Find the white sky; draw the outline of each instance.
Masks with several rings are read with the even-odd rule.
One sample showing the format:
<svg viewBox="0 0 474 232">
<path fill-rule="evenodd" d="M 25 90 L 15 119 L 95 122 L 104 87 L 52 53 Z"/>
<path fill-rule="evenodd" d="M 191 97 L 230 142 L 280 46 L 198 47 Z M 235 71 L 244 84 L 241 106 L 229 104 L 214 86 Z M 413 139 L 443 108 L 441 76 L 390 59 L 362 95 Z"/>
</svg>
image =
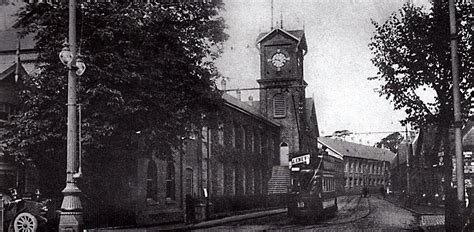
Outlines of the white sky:
<svg viewBox="0 0 474 232">
<path fill-rule="evenodd" d="M 399 9 L 407 0 L 274 0 L 274 25 L 278 27 L 281 17 L 283 21 L 283 27 L 288 30 L 303 29 L 304 24 L 309 53 L 305 56 L 304 67 L 304 77 L 308 85 L 306 92 L 307 97 L 314 97 L 321 136 L 329 135 L 338 130 L 348 130 L 354 132 L 404 131 L 398 122 L 406 115 L 401 111 L 394 111 L 389 101 L 375 93 L 374 89 L 379 87 L 375 81 L 367 81 L 367 77 L 375 76 L 377 71 L 370 61 L 372 56 L 368 46 L 370 38 L 373 34 L 374 28 L 370 22 L 371 18 L 380 23 L 386 20 L 389 15 Z M 260 78 L 259 54 L 255 44 L 256 38 L 259 33 L 269 31 L 271 20 L 271 0 L 224 0 L 226 11 L 222 13 L 229 27 L 227 31 L 231 38 L 226 42 L 223 56 L 217 61 L 217 65 L 224 76 L 228 77 L 227 88 L 235 88 L 258 87 L 256 80 Z M 372 144 L 389 134 L 358 135 L 353 141 Z M 5 29 L 12 22 L 4 21 L 14 10 L 4 6 L 0 10 L 0 29 Z M 242 91 L 243 101 L 251 94 L 254 99 L 258 100 L 258 91 Z M 411 0 L 417 5 L 427 5 L 430 0 Z"/>
<path fill-rule="evenodd" d="M 300 29 L 304 26 L 308 47 L 308 53 L 305 57 L 304 66 L 304 77 L 308 85 L 306 92 L 307 97 L 314 97 L 320 131 L 321 135 L 329 135 L 338 130 L 346 129 L 353 132 L 365 132 L 398 131 L 406 129 L 398 122 L 406 116 L 403 111 L 394 111 L 390 102 L 383 97 L 379 97 L 373 90 L 379 86 L 375 81 L 368 81 L 367 77 L 375 76 L 377 71 L 370 61 L 372 56 L 368 47 L 374 28 L 370 21 L 371 18 L 380 23 L 386 20 L 391 14 L 399 9 L 405 1 L 401 0 L 274 0 L 274 25 L 279 25 L 281 17 L 283 21 L 283 28 L 289 30 Z M 224 0 L 226 11 L 222 13 L 229 27 L 227 31 L 230 37 L 226 43 L 223 56 L 219 59 L 217 64 L 222 74 L 230 79 L 227 83 L 227 89 L 234 88 L 259 87 L 256 80 L 260 78 L 259 54 L 255 44 L 256 37 L 260 32 L 269 32 L 271 20 L 271 0 Z M 352 141 L 372 144 L 389 134 L 360 135 Z M 258 91 L 242 91 L 242 100 L 247 100 L 248 96 L 252 95 L 254 99 L 258 99 Z M 427 4 L 428 0 L 412 0 L 416 5 Z"/>
</svg>

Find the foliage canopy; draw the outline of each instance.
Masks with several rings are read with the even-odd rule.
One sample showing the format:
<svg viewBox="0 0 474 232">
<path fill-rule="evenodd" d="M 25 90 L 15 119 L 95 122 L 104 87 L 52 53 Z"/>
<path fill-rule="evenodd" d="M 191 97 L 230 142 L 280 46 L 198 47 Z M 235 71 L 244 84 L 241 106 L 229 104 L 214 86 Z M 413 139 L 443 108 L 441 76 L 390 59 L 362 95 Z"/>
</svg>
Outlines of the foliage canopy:
<svg viewBox="0 0 474 232">
<path fill-rule="evenodd" d="M 398 132 L 394 132 L 383 138 L 382 138 L 380 142 L 377 142 L 375 146 L 379 148 L 386 148 L 393 152 L 393 153 L 397 153 L 398 149 L 399 146 L 404 139 L 404 137 Z"/>
<path fill-rule="evenodd" d="M 453 102 L 450 45 L 449 17 L 447 4 L 441 4 L 429 10 L 407 3 L 399 11 L 393 14 L 382 25 L 374 21 L 375 33 L 369 46 L 374 55 L 372 62 L 378 69 L 378 76 L 368 79 L 381 81 L 381 88 L 379 94 L 392 101 L 396 110 L 404 109 L 408 116 L 402 123 L 411 123 L 416 126 L 422 126 L 427 124 L 448 125 L 453 121 Z M 474 97 L 474 73 L 473 30 L 472 26 L 474 11 L 470 4 L 466 3 L 457 5 L 457 19 L 459 68 L 461 99 L 463 118 L 466 119 L 470 105 L 470 99 Z M 433 102 L 423 101 L 422 94 L 428 89 L 432 89 L 435 94 Z"/>
<path fill-rule="evenodd" d="M 77 36 L 80 55 L 87 67 L 86 71 L 78 80 L 78 102 L 81 106 L 81 118 L 83 159 L 90 172 L 99 171 L 110 160 L 129 160 L 131 156 L 153 154 L 165 159 L 170 157 L 173 149 L 180 146 L 183 138 L 192 133 L 193 125 L 198 129 L 204 119 L 204 115 L 208 115 L 219 107 L 220 91 L 216 88 L 215 80 L 220 77 L 212 61 L 221 53 L 222 44 L 227 38 L 224 21 L 218 14 L 223 5 L 207 4 L 176 4 L 170 5 L 156 4 L 84 3 L 77 8 Z M 68 4 L 51 5 L 40 4 L 26 6 L 20 13 L 19 27 L 25 28 L 25 33 L 35 33 L 38 56 L 37 75 L 26 77 L 21 90 L 22 112 L 9 126 L 9 132 L 3 138 L 7 145 L 7 152 L 21 162 L 31 160 L 41 168 L 59 170 L 56 176 L 64 176 L 64 157 L 66 153 L 66 127 L 67 71 L 58 58 L 68 31 Z M 56 186 L 49 186 L 52 190 L 58 190 Z"/>
</svg>

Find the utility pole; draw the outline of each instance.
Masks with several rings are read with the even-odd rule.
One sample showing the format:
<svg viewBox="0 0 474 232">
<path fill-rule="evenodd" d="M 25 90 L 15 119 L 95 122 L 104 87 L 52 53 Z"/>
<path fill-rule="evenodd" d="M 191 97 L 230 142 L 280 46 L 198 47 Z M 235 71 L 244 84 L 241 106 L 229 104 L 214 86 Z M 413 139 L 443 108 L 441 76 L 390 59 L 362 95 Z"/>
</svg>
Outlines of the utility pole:
<svg viewBox="0 0 474 232">
<path fill-rule="evenodd" d="M 461 130 L 462 126 L 461 113 L 460 94 L 459 87 L 459 81 L 458 60 L 457 47 L 458 47 L 456 26 L 455 9 L 454 0 L 449 0 L 450 33 L 451 37 L 451 61 L 452 65 L 453 85 L 454 116 L 455 153 L 456 161 L 456 171 L 457 193 L 457 199 L 461 204 L 464 200 L 464 182 L 463 171 L 462 140 Z"/>
<path fill-rule="evenodd" d="M 68 82 L 67 107 L 68 111 L 67 118 L 67 157 L 66 180 L 66 187 L 62 192 L 64 196 L 61 207 L 61 211 L 59 221 L 59 231 L 66 232 L 78 232 L 83 230 L 83 211 L 80 199 L 81 192 L 76 183 L 75 174 L 78 166 L 77 139 L 77 108 L 76 85 L 76 68 L 77 70 L 76 61 L 76 0 L 69 0 L 69 37 L 68 41 L 71 54 L 71 60 L 67 63 L 68 71 Z"/>
<path fill-rule="evenodd" d="M 406 180 L 407 196 L 410 197 L 410 157 L 412 153 L 411 139 L 409 139 L 409 136 L 407 126 L 405 131 L 406 135 L 407 149 L 406 166 Z"/>
<path fill-rule="evenodd" d="M 461 130 L 462 126 L 460 98 L 458 60 L 457 48 L 458 46 L 456 25 L 455 6 L 454 0 L 448 0 L 449 8 L 450 29 L 451 53 L 451 58 L 453 82 L 454 130 L 454 143 L 456 175 L 457 195 L 456 202 L 453 202 L 454 204 L 455 215 L 452 215 L 454 221 L 450 221 L 446 220 L 446 229 L 459 229 L 457 228 L 465 223 L 462 217 L 464 197 L 464 179 L 463 174 L 464 170 L 463 166 L 462 145 Z M 452 182 L 451 177 L 447 177 L 447 181 Z M 451 166 L 447 168 L 453 168 Z"/>
</svg>

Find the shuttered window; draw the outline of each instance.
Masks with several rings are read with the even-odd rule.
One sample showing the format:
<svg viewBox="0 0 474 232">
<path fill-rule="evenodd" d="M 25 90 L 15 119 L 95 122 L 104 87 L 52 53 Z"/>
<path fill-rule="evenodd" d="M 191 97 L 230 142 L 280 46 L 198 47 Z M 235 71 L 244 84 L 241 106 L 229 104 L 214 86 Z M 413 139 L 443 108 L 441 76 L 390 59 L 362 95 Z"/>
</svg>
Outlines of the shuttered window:
<svg viewBox="0 0 474 232">
<path fill-rule="evenodd" d="M 273 99 L 273 111 L 274 117 L 285 117 L 286 115 L 286 107 L 285 96 L 282 94 L 276 94 Z"/>
</svg>

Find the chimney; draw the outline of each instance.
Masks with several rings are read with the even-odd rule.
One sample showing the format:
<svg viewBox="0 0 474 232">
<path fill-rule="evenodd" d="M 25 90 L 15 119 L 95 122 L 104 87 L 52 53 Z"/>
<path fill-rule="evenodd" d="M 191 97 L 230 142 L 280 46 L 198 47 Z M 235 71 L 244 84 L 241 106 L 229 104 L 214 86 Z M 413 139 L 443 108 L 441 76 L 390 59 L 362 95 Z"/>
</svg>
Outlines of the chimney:
<svg viewBox="0 0 474 232">
<path fill-rule="evenodd" d="M 250 105 L 253 106 L 253 96 L 249 96 L 248 98 L 249 102 Z"/>
<path fill-rule="evenodd" d="M 226 80 L 224 78 L 221 80 L 222 90 L 225 91 L 226 91 Z"/>
<path fill-rule="evenodd" d="M 239 89 L 236 90 L 238 100 L 241 101 L 241 90 Z"/>
</svg>

